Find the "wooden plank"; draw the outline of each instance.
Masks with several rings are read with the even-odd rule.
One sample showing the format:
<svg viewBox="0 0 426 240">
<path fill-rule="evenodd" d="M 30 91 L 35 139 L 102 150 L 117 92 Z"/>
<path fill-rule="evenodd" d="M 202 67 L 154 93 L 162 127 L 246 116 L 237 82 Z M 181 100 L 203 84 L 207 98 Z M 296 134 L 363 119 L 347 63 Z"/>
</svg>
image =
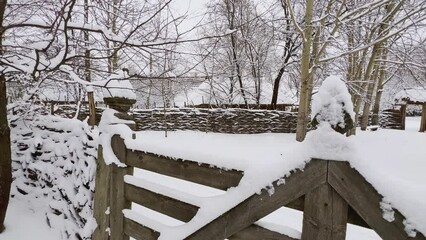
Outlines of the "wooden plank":
<svg viewBox="0 0 426 240">
<path fill-rule="evenodd" d="M 302 240 L 344 240 L 346 235 L 346 227 L 348 207 L 346 202 L 338 195 L 328 183 L 324 183 L 317 188 L 306 194 L 305 199 L 305 204 L 303 221 Z"/>
<path fill-rule="evenodd" d="M 400 117 L 399 121 L 400 121 L 401 130 L 405 130 L 406 113 L 407 104 L 406 106 L 406 104 L 402 104 L 404 105 L 401 105 L 399 117 Z"/>
<path fill-rule="evenodd" d="M 114 164 L 110 164 L 111 172 L 110 205 L 110 221 L 111 239 L 116 240 L 127 240 L 130 238 L 124 234 L 124 216 L 122 212 L 123 209 L 131 209 L 131 202 L 125 199 L 125 190 L 124 175 L 133 175 L 133 168 L 129 167 L 119 167 Z M 127 150 L 124 141 L 119 135 L 114 135 L 111 140 L 111 144 L 113 151 L 117 157 L 121 162 L 126 163 L 126 156 Z"/>
<path fill-rule="evenodd" d="M 422 108 L 422 113 L 420 127 L 419 131 L 421 132 L 425 132 L 426 130 L 426 103 L 423 103 Z"/>
<path fill-rule="evenodd" d="M 124 221 L 124 233 L 129 237 L 131 237 L 137 240 L 156 240 L 160 237 L 160 233 L 153 230 L 149 228 L 143 226 L 129 219 L 125 218 Z"/>
<path fill-rule="evenodd" d="M 404 218 L 400 212 L 394 209 L 395 213 L 394 216 L 396 220 L 389 222 L 383 218 L 383 214 L 380 208 L 380 203 L 383 197 L 375 190 L 373 186 L 369 183 L 354 169 L 350 167 L 348 163 L 344 162 L 340 162 L 330 161 L 329 166 L 328 182 L 353 208 L 364 220 L 368 224 L 379 234 L 382 239 L 387 240 L 426 240 L 426 238 L 419 232 L 415 238 L 409 237 L 405 231 L 403 222 Z"/>
<path fill-rule="evenodd" d="M 136 187 L 130 184 L 125 184 L 125 196 L 128 200 L 161 213 L 182 221 L 187 222 L 191 220 L 195 215 L 198 211 L 199 207 L 162 195 L 145 189 Z"/>
<path fill-rule="evenodd" d="M 106 231 L 109 227 L 109 223 L 110 217 L 105 213 L 110 205 L 110 199 L 109 190 L 110 178 L 111 174 L 110 169 L 105 163 L 103 158 L 102 147 L 103 146 L 99 145 L 98 150 L 97 166 L 95 183 L 96 189 L 94 193 L 94 216 L 97 223 L 97 227 L 92 235 L 92 240 L 105 240 L 109 239 L 109 235 L 107 231 Z"/>
<path fill-rule="evenodd" d="M 296 239 L 280 233 L 272 231 L 254 224 L 253 224 L 248 227 L 235 234 L 228 238 L 230 240 L 259 240 L 263 239 L 272 240 L 296 240 Z"/>
<path fill-rule="evenodd" d="M 267 190 L 262 190 L 260 194 L 255 194 L 250 197 L 208 224 L 188 237 L 187 239 L 195 240 L 224 239 L 240 231 L 265 216 L 286 204 L 296 199 L 310 191 L 326 181 L 327 169 L 327 161 L 313 160 L 305 167 L 304 171 L 297 171 L 292 174 L 286 179 L 285 184 L 278 184 L 278 181 L 274 182 L 273 186 L 275 190 L 274 194 L 270 195 Z"/>
<path fill-rule="evenodd" d="M 367 228 L 371 228 L 370 227 L 349 205 L 348 210 L 347 219 L 347 223 Z M 295 200 L 284 206 L 285 207 L 293 209 L 304 212 L 304 206 L 305 196 L 303 196 Z"/>
<path fill-rule="evenodd" d="M 186 160 L 178 159 L 177 160 L 154 154 L 137 151 L 127 150 L 128 164 L 135 167 L 155 172 L 161 174 L 186 180 L 219 189 L 226 190 L 231 187 L 234 187 L 238 185 L 243 175 L 243 171 L 229 170 L 225 170 L 220 168 L 209 166 L 211 165 Z"/>
</svg>

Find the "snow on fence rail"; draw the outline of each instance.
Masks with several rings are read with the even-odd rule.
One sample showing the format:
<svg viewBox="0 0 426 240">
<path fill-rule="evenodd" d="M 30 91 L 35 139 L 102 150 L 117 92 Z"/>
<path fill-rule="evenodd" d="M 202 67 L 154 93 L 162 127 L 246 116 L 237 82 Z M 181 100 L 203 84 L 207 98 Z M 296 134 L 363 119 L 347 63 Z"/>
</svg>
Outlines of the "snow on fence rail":
<svg viewBox="0 0 426 240">
<path fill-rule="evenodd" d="M 232 208 L 218 215 L 213 220 L 189 233 L 184 239 L 201 240 L 243 239 L 247 240 L 268 239 L 295 240 L 292 237 L 266 229 L 255 224 L 259 219 L 284 206 L 304 211 L 301 240 L 323 240 L 328 239 L 345 240 L 347 223 L 373 228 L 383 240 L 401 240 L 405 239 L 426 240 L 420 232 L 414 237 L 409 237 L 405 229 L 404 218 L 398 210 L 394 210 L 393 221 L 386 220 L 380 207 L 383 198 L 359 172 L 351 167 L 348 162 L 313 159 L 305 167 L 303 171 L 295 170 L 290 176 L 279 179 L 272 183 L 273 193 L 264 188 L 260 193 L 255 193 Z M 202 206 L 197 206 L 197 200 L 186 197 L 176 189 L 169 189 L 162 191 L 133 176 L 134 168 L 144 169 L 159 174 L 189 181 L 222 190 L 237 189 L 245 172 L 237 170 L 228 170 L 207 164 L 157 155 L 158 154 L 128 149 L 120 135 L 113 135 L 111 142 L 112 151 L 126 167 L 119 167 L 114 164 L 102 167 L 97 174 L 97 188 L 95 200 L 95 213 L 99 225 L 92 240 L 107 240 L 108 236 L 104 229 L 110 229 L 110 239 L 122 240 L 131 238 L 149 240 L 158 240 L 166 227 L 147 217 L 141 217 L 131 209 L 131 204 L 135 203 L 188 224 L 198 214 L 203 211 Z M 105 215 L 105 210 L 109 205 L 109 214 Z"/>
</svg>

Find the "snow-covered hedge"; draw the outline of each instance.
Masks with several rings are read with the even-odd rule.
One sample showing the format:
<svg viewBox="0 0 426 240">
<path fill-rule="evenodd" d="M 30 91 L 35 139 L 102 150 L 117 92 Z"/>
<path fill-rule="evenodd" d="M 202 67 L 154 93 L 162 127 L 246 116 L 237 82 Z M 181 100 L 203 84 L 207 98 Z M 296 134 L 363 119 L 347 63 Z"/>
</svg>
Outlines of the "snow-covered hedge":
<svg viewBox="0 0 426 240">
<path fill-rule="evenodd" d="M 50 227 L 60 230 L 62 235 L 62 239 L 78 240 L 83 239 L 89 239 L 95 224 L 93 217 L 93 202 L 94 180 L 96 168 L 97 144 L 97 133 L 89 128 L 86 123 L 75 119 L 67 119 L 50 116 L 40 116 L 33 120 L 16 120 L 11 123 L 12 130 L 13 176 L 12 197 L 23 199 L 32 204 L 35 198 L 49 205 L 46 211 L 46 220 Z M 28 206 L 36 208 L 38 206 Z"/>
</svg>

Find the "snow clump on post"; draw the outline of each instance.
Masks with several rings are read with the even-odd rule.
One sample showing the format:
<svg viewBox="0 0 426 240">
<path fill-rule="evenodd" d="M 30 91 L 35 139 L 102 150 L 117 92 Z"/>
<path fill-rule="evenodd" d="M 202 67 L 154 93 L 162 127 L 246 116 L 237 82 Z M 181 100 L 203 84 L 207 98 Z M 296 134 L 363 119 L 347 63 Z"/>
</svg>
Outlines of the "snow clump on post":
<svg viewBox="0 0 426 240">
<path fill-rule="evenodd" d="M 346 85 L 340 78 L 339 76 L 330 76 L 325 79 L 316 95 L 314 95 L 312 105 L 312 126 L 315 127 L 320 124 L 327 123 L 336 131 L 343 134 L 349 131 L 353 127 L 355 116 L 353 104 Z"/>
<path fill-rule="evenodd" d="M 120 112 L 127 112 L 130 108 L 136 101 L 136 94 L 132 85 L 129 80 L 126 72 L 121 70 L 114 75 L 108 79 L 103 89 L 103 94 L 105 103 L 112 108 Z"/>
</svg>

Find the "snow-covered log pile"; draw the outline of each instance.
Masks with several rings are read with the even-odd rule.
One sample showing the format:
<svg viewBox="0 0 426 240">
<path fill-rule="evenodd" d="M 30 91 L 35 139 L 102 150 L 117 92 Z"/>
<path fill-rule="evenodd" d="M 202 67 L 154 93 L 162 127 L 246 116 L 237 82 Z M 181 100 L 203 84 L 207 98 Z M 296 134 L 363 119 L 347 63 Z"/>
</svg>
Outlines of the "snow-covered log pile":
<svg viewBox="0 0 426 240">
<path fill-rule="evenodd" d="M 31 120 L 16 120 L 11 123 L 12 130 L 13 176 L 12 197 L 27 200 L 30 205 L 35 197 L 48 204 L 46 212 L 46 220 L 50 227 L 61 230 L 62 239 L 89 239 L 95 224 L 93 218 L 93 197 L 97 150 L 97 133 L 89 128 L 88 124 L 75 119 L 67 119 L 50 116 L 41 116 Z"/>
</svg>

